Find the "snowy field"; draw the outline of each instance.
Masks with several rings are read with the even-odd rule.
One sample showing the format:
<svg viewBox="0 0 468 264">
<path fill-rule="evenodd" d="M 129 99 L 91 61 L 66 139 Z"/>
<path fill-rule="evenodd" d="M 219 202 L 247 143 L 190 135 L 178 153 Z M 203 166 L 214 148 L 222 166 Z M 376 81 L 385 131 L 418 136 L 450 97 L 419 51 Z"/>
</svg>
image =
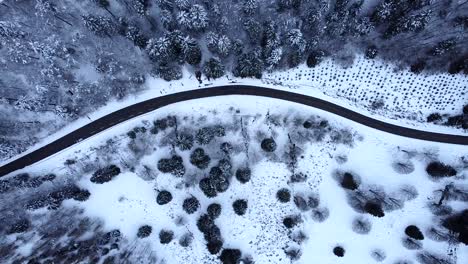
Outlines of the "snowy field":
<svg viewBox="0 0 468 264">
<path fill-rule="evenodd" d="M 171 105 L 115 126 L 60 153 L 23 170 L 24 174 L 2 179 L 0 185 L 2 220 L 0 227 L 0 261 L 4 263 L 94 263 L 237 263 L 346 263 L 425 263 L 468 263 L 467 186 L 468 151 L 466 146 L 433 143 L 400 137 L 374 130 L 320 110 L 278 100 L 245 96 L 228 96 L 220 98 L 202 99 Z M 160 89 L 160 94 L 175 92 L 167 87 Z"/>
</svg>

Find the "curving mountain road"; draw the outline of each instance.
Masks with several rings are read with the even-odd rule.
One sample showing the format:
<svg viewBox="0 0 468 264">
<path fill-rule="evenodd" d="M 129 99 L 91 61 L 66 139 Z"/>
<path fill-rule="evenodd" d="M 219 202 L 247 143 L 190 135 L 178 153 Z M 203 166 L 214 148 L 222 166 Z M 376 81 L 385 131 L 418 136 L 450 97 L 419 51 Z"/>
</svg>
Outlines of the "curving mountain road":
<svg viewBox="0 0 468 264">
<path fill-rule="evenodd" d="M 92 136 L 110 127 L 144 113 L 152 111 L 170 104 L 196 99 L 219 96 L 232 95 L 247 95 L 267 97 L 293 102 L 317 108 L 343 117 L 372 128 L 393 134 L 405 137 L 436 142 L 449 143 L 453 144 L 468 145 L 468 136 L 446 134 L 423 131 L 399 126 L 383 122 L 363 115 L 340 106 L 320 99 L 300 94 L 284 91 L 254 86 L 240 85 L 230 85 L 217 87 L 199 89 L 176 93 L 155 98 L 132 105 L 111 113 L 92 122 L 64 136 L 49 144 L 0 167 L 0 177 L 33 164 L 64 149 L 73 145 L 81 140 Z"/>
</svg>

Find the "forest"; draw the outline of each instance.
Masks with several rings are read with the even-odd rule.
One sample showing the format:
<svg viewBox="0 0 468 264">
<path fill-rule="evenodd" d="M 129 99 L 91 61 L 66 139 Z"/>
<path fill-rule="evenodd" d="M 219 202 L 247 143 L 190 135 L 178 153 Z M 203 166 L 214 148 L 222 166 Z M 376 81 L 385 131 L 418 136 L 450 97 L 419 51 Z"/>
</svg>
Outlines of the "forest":
<svg viewBox="0 0 468 264">
<path fill-rule="evenodd" d="M 363 54 L 366 58 L 383 60 L 402 68 L 409 67 L 413 73 L 468 74 L 468 1 L 460 0 L 377 0 L 373 1 L 353 0 L 91 0 L 0 0 L 0 135 L 0 159 L 5 159 L 25 150 L 46 134 L 52 133 L 70 122 L 95 110 L 112 99 L 120 99 L 144 89 L 145 80 L 151 75 L 168 81 L 181 79 L 183 68 L 209 79 L 222 77 L 228 72 L 239 78 L 261 78 L 262 73 L 293 68 L 303 63 L 312 68 L 325 59 L 332 58 L 345 67 L 352 64 L 355 54 Z"/>
</svg>

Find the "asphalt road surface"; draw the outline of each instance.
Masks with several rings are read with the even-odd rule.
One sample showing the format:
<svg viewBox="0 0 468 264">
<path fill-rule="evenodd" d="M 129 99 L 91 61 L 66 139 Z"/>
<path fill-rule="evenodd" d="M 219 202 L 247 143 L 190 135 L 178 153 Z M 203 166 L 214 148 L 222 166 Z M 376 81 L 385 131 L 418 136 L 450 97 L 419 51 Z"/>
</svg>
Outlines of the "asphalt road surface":
<svg viewBox="0 0 468 264">
<path fill-rule="evenodd" d="M 340 106 L 320 99 L 300 94 L 267 88 L 243 85 L 231 85 L 186 91 L 163 96 L 155 98 L 132 105 L 109 114 L 90 123 L 64 136 L 49 144 L 0 167 L 0 177 L 4 176 L 17 170 L 24 168 L 77 143 L 81 140 L 92 136 L 108 128 L 137 116 L 171 104 L 196 99 L 219 96 L 232 95 L 248 95 L 265 97 L 279 99 L 309 106 L 326 111 L 378 130 L 405 137 L 429 141 L 463 145 L 468 145 L 468 136 L 446 134 L 423 131 L 399 126 L 383 122 L 363 115 Z"/>
</svg>

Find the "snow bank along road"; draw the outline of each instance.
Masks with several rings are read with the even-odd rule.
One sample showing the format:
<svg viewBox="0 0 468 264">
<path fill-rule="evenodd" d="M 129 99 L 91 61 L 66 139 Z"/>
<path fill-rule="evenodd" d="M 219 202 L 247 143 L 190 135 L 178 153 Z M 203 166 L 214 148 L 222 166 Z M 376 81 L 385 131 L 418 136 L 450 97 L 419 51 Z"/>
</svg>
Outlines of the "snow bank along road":
<svg viewBox="0 0 468 264">
<path fill-rule="evenodd" d="M 284 100 L 317 108 L 351 120 L 369 127 L 393 134 L 410 138 L 438 142 L 464 145 L 468 145 L 468 136 L 454 135 L 422 131 L 386 123 L 363 115 L 332 103 L 316 98 L 300 94 L 284 91 L 254 86 L 240 85 L 231 85 L 227 86 L 223 86 L 186 91 L 158 97 L 129 106 L 109 114 L 90 123 L 60 138 L 53 142 L 0 167 L 0 177 L 32 164 L 73 145 L 84 139 L 92 136 L 108 128 L 142 114 L 175 103 L 195 99 L 228 95 L 246 95 L 267 97 Z"/>
</svg>

